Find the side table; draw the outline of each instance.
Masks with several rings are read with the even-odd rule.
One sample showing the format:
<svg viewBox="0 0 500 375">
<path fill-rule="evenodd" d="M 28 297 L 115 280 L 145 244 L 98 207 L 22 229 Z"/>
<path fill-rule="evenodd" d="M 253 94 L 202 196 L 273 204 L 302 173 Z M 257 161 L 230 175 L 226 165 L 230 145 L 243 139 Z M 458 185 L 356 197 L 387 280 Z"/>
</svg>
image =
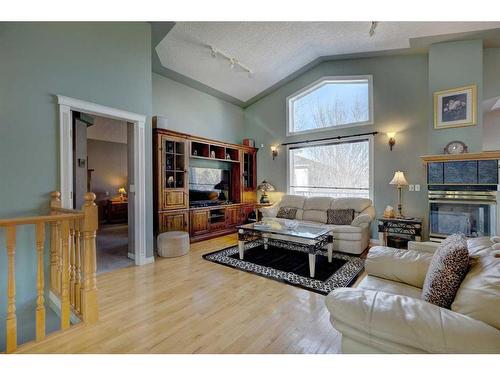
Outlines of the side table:
<svg viewBox="0 0 500 375">
<path fill-rule="evenodd" d="M 422 218 L 386 218 L 382 217 L 377 219 L 378 221 L 378 232 L 380 245 L 385 246 L 389 246 L 399 248 L 406 248 L 408 241 L 414 241 L 421 242 Z"/>
</svg>

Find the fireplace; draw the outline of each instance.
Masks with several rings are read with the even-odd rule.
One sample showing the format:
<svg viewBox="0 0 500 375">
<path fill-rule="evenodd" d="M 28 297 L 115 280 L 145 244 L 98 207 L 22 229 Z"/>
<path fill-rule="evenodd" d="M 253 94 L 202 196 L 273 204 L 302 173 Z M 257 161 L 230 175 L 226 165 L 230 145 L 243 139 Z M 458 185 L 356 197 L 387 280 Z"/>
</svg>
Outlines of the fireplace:
<svg viewBox="0 0 500 375">
<path fill-rule="evenodd" d="M 468 237 L 476 237 L 497 235 L 500 231 L 498 227 L 497 220 L 500 214 L 497 202 L 497 196 L 498 192 L 484 186 L 485 190 L 456 190 L 458 186 L 450 187 L 450 190 L 433 190 L 430 185 L 429 196 L 429 219 L 430 235 L 431 239 L 441 239 L 453 233 L 459 232 L 463 233 Z M 446 188 L 441 185 L 441 189 Z"/>
</svg>

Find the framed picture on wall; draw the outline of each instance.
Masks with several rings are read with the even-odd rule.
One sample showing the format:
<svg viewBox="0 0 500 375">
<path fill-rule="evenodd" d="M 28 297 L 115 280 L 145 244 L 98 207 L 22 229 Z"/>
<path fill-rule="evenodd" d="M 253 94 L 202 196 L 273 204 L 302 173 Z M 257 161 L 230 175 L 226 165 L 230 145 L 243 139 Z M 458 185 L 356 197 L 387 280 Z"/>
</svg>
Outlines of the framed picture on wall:
<svg viewBox="0 0 500 375">
<path fill-rule="evenodd" d="M 472 126 L 477 124 L 477 92 L 476 85 L 467 86 L 441 91 L 434 93 L 434 129 L 441 129 L 455 127 Z"/>
</svg>

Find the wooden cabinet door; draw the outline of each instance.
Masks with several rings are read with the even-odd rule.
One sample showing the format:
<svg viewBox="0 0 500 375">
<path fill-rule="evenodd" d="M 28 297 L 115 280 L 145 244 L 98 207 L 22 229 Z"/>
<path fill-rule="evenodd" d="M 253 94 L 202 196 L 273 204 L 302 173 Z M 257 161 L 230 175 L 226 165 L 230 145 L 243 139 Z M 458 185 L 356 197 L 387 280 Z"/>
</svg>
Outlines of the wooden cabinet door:
<svg viewBox="0 0 500 375">
<path fill-rule="evenodd" d="M 190 223 L 191 233 L 193 236 L 202 234 L 208 232 L 210 228 L 209 223 L 210 210 L 195 210 L 191 211 L 190 218 Z"/>
<path fill-rule="evenodd" d="M 182 189 L 181 190 L 177 189 L 165 189 L 163 196 L 163 209 L 187 208 L 187 196 L 186 192 Z"/>
<path fill-rule="evenodd" d="M 239 207 L 229 207 L 227 208 L 226 209 L 226 225 L 229 227 L 235 226 L 240 224 L 241 222 L 241 208 Z"/>
<path fill-rule="evenodd" d="M 188 211 L 172 211 L 174 212 L 163 213 L 159 215 L 161 215 L 160 226 L 160 232 L 173 231 L 188 231 Z"/>
<path fill-rule="evenodd" d="M 188 176 L 187 172 L 189 153 L 187 140 L 182 138 L 165 135 L 162 135 L 159 140 L 159 158 L 161 162 L 159 166 L 160 169 L 159 174 L 161 177 L 159 183 L 161 189 L 162 209 L 176 209 L 188 207 Z"/>
</svg>

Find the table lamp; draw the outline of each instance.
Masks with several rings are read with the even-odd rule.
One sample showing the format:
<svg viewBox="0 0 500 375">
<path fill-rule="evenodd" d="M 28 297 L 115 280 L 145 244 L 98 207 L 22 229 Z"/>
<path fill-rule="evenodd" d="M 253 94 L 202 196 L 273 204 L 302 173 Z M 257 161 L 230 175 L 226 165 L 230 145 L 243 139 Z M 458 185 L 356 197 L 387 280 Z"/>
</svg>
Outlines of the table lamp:
<svg viewBox="0 0 500 375">
<path fill-rule="evenodd" d="M 393 185 L 397 185 L 398 195 L 398 213 L 396 217 L 398 218 L 402 218 L 404 217 L 402 213 L 402 187 L 408 185 L 408 183 L 402 171 L 396 171 L 393 178 L 390 182 L 389 184 Z"/>
<path fill-rule="evenodd" d="M 260 203 L 262 204 L 266 204 L 270 203 L 267 193 L 267 192 L 271 191 L 275 191 L 275 190 L 274 186 L 269 183 L 265 180 L 263 180 L 262 183 L 257 186 L 257 189 L 258 191 L 262 191 L 262 194 L 260 199 Z"/>
<path fill-rule="evenodd" d="M 122 201 L 124 201 L 124 194 L 126 194 L 127 193 L 124 187 L 120 187 L 118 190 L 118 192 L 120 195 L 121 202 Z"/>
</svg>

